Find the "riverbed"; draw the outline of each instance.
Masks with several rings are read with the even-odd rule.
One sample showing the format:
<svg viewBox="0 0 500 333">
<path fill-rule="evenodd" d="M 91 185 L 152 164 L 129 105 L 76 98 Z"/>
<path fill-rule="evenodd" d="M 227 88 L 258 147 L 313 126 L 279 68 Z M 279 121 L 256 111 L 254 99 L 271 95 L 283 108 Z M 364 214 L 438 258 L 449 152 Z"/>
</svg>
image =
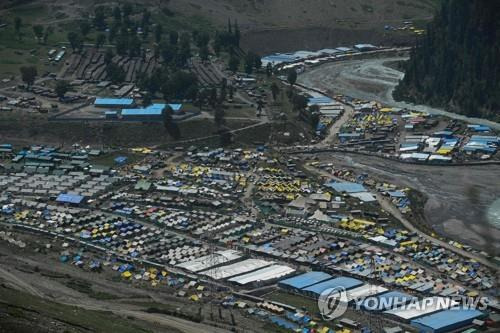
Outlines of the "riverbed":
<svg viewBox="0 0 500 333">
<path fill-rule="evenodd" d="M 472 123 L 487 125 L 497 130 L 500 130 L 500 124 L 488 120 L 477 118 L 473 118 L 446 111 L 445 110 L 424 105 L 416 105 L 409 103 L 393 101 L 392 92 L 399 81 L 405 74 L 387 65 L 392 62 L 409 59 L 405 57 L 395 57 L 385 58 L 340 61 L 324 64 L 306 71 L 298 77 L 298 83 L 337 94 L 342 94 L 356 98 L 367 100 L 376 100 L 388 106 L 403 108 L 409 108 L 415 110 L 427 112 L 431 114 L 437 114 Z"/>
</svg>

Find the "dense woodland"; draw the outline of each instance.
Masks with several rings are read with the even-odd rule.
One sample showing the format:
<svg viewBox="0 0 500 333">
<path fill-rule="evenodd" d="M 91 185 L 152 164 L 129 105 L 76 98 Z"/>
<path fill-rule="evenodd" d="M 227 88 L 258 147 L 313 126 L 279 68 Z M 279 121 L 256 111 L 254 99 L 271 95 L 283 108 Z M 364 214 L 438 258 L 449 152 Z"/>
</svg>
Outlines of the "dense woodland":
<svg viewBox="0 0 500 333">
<path fill-rule="evenodd" d="M 428 104 L 445 107 L 453 111 L 471 116 L 488 118 L 499 121 L 500 117 L 500 17 L 500 1 L 492 0 L 444 0 L 440 11 L 429 26 L 426 36 L 418 41 L 409 61 L 405 65 L 406 75 L 394 92 L 395 99 Z"/>
</svg>

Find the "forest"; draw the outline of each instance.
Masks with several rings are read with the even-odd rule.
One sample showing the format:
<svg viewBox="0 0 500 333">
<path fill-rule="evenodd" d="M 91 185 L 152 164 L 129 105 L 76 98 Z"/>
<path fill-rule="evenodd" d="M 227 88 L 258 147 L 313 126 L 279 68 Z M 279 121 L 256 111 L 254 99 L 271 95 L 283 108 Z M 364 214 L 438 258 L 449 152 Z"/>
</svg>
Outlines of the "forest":
<svg viewBox="0 0 500 333">
<path fill-rule="evenodd" d="M 498 121 L 500 116 L 500 20 L 497 16 L 500 12 L 500 1 L 482 0 L 469 1 L 465 0 L 444 0 L 440 9 L 432 22 L 428 26 L 426 35 L 417 41 L 409 60 L 404 64 L 405 76 L 394 91 L 394 98 L 422 104 L 423 103 L 446 108 L 451 111 L 475 117 L 481 117 Z"/>
</svg>

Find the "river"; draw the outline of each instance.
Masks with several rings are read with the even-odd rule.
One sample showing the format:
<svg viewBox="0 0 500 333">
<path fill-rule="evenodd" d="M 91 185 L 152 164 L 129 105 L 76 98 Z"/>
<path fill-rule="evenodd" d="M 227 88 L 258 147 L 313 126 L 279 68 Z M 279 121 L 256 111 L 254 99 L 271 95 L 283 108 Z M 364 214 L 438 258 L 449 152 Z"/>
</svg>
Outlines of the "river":
<svg viewBox="0 0 500 333">
<path fill-rule="evenodd" d="M 390 57 L 386 58 L 341 61 L 324 64 L 306 71 L 298 77 L 298 83 L 311 87 L 366 100 L 374 100 L 379 101 L 388 106 L 411 109 L 441 115 L 471 123 L 486 125 L 500 131 L 500 123 L 478 118 L 473 118 L 424 105 L 416 105 L 409 103 L 393 101 L 392 92 L 399 81 L 405 74 L 384 64 L 391 62 L 405 60 L 408 58 L 402 57 Z"/>
</svg>

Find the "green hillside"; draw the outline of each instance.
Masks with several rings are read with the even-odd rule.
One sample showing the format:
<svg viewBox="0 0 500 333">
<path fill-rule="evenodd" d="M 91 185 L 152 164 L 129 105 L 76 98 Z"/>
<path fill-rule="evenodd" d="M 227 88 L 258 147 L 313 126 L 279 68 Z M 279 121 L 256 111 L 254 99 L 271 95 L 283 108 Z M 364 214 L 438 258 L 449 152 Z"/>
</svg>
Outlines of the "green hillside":
<svg viewBox="0 0 500 333">
<path fill-rule="evenodd" d="M 448 108 L 453 111 L 471 116 L 488 118 L 495 120 L 500 119 L 500 21 L 498 17 L 500 10 L 500 1 L 480 0 L 473 1 L 461 0 L 447 0 L 443 2 L 441 11 L 430 25 L 426 36 L 420 40 L 405 67 L 406 76 L 394 92 L 394 98 L 420 103 L 425 103 Z"/>
</svg>

